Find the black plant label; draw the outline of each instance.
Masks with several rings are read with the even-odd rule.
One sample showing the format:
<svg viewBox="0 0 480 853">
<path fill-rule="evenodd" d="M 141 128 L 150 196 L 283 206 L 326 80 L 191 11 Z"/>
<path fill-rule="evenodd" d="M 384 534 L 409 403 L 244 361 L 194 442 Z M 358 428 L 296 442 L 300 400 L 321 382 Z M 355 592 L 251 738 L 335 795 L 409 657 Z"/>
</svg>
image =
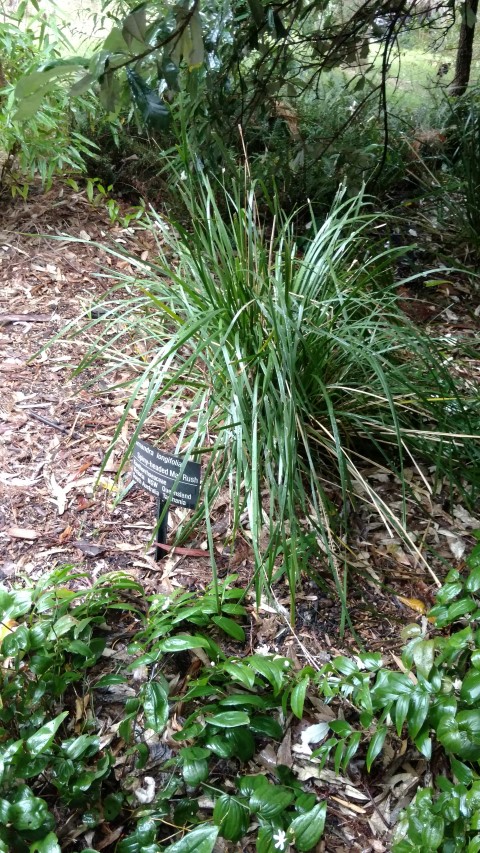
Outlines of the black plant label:
<svg viewBox="0 0 480 853">
<path fill-rule="evenodd" d="M 137 484 L 148 492 L 164 501 L 170 500 L 170 505 L 194 508 L 198 500 L 201 476 L 201 464 L 190 461 L 185 463 L 183 457 L 159 450 L 149 443 L 143 440 L 138 440 L 133 451 L 133 479 Z"/>
</svg>

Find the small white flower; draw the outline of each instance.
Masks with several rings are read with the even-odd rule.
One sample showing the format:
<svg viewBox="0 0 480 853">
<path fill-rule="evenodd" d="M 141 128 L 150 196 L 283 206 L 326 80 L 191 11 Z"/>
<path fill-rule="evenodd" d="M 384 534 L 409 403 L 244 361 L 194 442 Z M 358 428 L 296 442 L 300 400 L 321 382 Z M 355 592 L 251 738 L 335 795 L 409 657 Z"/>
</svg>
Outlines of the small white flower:
<svg viewBox="0 0 480 853">
<path fill-rule="evenodd" d="M 187 178 L 187 174 L 185 170 L 182 170 L 181 174 L 180 175 L 180 180 L 185 181 Z"/>
<path fill-rule="evenodd" d="M 280 830 L 273 835 L 273 841 L 275 842 L 274 847 L 280 851 L 284 851 L 287 846 L 287 839 L 285 831 Z"/>
</svg>

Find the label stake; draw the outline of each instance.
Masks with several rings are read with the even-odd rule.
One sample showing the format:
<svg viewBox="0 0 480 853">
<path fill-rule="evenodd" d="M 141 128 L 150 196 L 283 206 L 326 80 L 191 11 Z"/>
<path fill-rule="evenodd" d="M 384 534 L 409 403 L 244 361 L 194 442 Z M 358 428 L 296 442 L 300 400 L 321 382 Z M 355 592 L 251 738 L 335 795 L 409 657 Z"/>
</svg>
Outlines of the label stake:
<svg viewBox="0 0 480 853">
<path fill-rule="evenodd" d="M 160 547 L 167 544 L 168 518 L 168 510 L 164 511 L 167 500 L 170 506 L 177 506 L 194 509 L 198 502 L 201 480 L 201 466 L 198 462 L 188 461 L 183 457 L 159 450 L 149 442 L 139 439 L 136 443 L 133 450 L 133 481 L 143 489 L 157 498 L 156 514 L 157 530 L 155 549 L 155 561 L 160 561 L 169 551 Z M 163 512 L 164 516 L 160 522 Z"/>
<path fill-rule="evenodd" d="M 159 494 L 157 498 L 157 522 L 158 526 L 156 538 L 155 555 L 155 561 L 158 562 L 167 555 L 167 551 L 159 547 L 158 543 L 163 544 L 167 544 L 168 518 L 168 509 L 165 513 L 161 523 L 159 523 L 166 503 Z"/>
</svg>

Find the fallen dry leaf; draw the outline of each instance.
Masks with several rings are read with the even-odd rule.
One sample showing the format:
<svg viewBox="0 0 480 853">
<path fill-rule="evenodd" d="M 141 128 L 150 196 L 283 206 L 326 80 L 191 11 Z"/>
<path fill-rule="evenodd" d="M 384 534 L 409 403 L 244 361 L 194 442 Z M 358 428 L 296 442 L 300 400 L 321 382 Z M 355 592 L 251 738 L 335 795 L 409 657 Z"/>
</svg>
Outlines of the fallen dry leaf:
<svg viewBox="0 0 480 853">
<path fill-rule="evenodd" d="M 94 500 L 86 500 L 85 498 L 79 497 L 78 496 L 76 506 L 76 510 L 79 512 L 86 510 L 94 506 Z"/>
<path fill-rule="evenodd" d="M 59 543 L 63 543 L 67 541 L 73 533 L 73 529 L 71 525 L 67 525 L 67 527 L 60 533 L 59 538 Z"/>
<path fill-rule="evenodd" d="M 425 615 L 429 608 L 424 602 L 419 599 L 415 598 L 406 598 L 401 596 L 397 596 L 397 600 L 403 604 L 421 615 Z"/>
<path fill-rule="evenodd" d="M 106 551 L 106 547 L 104 546 L 98 545 L 87 540 L 83 539 L 74 542 L 73 544 L 83 553 L 87 556 L 94 557 L 98 556 Z"/>
<path fill-rule="evenodd" d="M 291 746 L 291 729 L 289 728 L 280 745 L 277 752 L 277 763 L 291 768 L 293 765 L 293 760 Z"/>
<path fill-rule="evenodd" d="M 57 505 L 57 511 L 59 516 L 63 515 L 65 511 L 66 507 L 66 502 L 67 498 L 66 491 L 58 483 L 53 473 L 51 475 L 48 482 L 52 493 L 54 495 Z"/>
<path fill-rule="evenodd" d="M 36 531 L 30 528 L 12 527 L 6 530 L 7 534 L 13 538 L 23 539 L 33 541 L 39 538 L 40 534 Z"/>
</svg>

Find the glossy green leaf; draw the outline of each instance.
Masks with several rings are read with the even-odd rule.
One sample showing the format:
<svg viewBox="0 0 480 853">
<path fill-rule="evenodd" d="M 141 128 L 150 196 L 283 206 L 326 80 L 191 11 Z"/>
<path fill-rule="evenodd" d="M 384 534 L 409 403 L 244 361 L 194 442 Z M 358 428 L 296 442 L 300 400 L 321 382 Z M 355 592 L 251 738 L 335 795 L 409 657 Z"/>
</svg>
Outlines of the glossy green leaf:
<svg viewBox="0 0 480 853">
<path fill-rule="evenodd" d="M 297 718 L 302 719 L 305 699 L 307 690 L 310 682 L 310 677 L 306 676 L 299 681 L 292 690 L 290 698 L 290 704 L 293 712 Z"/>
<path fill-rule="evenodd" d="M 249 802 L 249 807 L 252 812 L 259 815 L 263 819 L 270 820 L 279 815 L 294 801 L 294 794 L 292 790 L 282 786 L 272 784 L 268 784 L 258 788 L 251 794 Z"/>
<path fill-rule="evenodd" d="M 266 699 L 259 695 L 247 693 L 235 693 L 221 699 L 218 703 L 219 706 L 226 706 L 230 707 L 241 706 L 250 706 L 261 709 L 268 708 L 268 703 Z"/>
<path fill-rule="evenodd" d="M 375 671 L 381 666 L 382 662 L 382 657 L 381 653 L 375 652 L 365 652 L 361 654 L 360 653 L 359 657 L 365 669 L 369 671 Z"/>
<path fill-rule="evenodd" d="M 421 838 L 422 850 L 429 851 L 434 851 L 438 849 L 443 841 L 445 828 L 443 819 L 439 815 L 435 816 L 435 820 L 423 827 Z"/>
<path fill-rule="evenodd" d="M 208 748 L 208 750 L 216 756 L 223 759 L 228 759 L 234 756 L 235 750 L 235 744 L 226 739 L 225 733 L 224 735 L 217 732 L 208 736 L 203 739 L 204 746 Z M 243 732 L 246 730 L 244 728 L 237 730 Z M 235 729 L 229 730 L 233 732 L 238 731 Z"/>
<path fill-rule="evenodd" d="M 282 727 L 275 718 L 264 715 L 255 715 L 251 717 L 250 726 L 251 731 L 259 735 L 268 737 L 279 741 L 283 735 L 283 731 Z"/>
<path fill-rule="evenodd" d="M 398 736 L 400 737 L 402 732 L 403 726 L 407 717 L 410 700 L 410 696 L 400 696 L 397 700 L 395 705 L 394 714 L 395 724 Z"/>
<path fill-rule="evenodd" d="M 14 828 L 20 831 L 34 831 L 39 829 L 45 825 L 49 814 L 48 804 L 44 800 L 33 795 L 32 791 L 27 786 L 23 786 L 17 797 L 15 803 L 11 804 L 8 815 L 9 821 Z"/>
<path fill-rule="evenodd" d="M 246 607 L 238 603 L 223 603 L 222 606 L 222 612 L 230 615 L 241 616 L 245 616 L 247 612 Z"/>
<path fill-rule="evenodd" d="M 472 769 L 463 763 L 451 756 L 450 761 L 452 772 L 456 778 L 459 782 L 465 785 L 470 785 L 473 779 L 473 773 Z M 480 804 L 480 791 L 479 793 L 479 806 Z"/>
<path fill-rule="evenodd" d="M 345 769 L 347 768 L 350 762 L 357 752 L 362 738 L 362 732 L 353 732 L 351 736 L 348 740 L 344 755 L 342 761 L 342 768 Z"/>
<path fill-rule="evenodd" d="M 185 782 L 190 785 L 196 787 L 202 782 L 207 780 L 209 775 L 209 769 L 207 760 L 204 759 L 200 760 L 185 760 L 182 765 L 182 772 Z"/>
<path fill-rule="evenodd" d="M 102 677 L 92 685 L 95 689 L 99 688 L 103 688 L 120 684 L 124 684 L 127 682 L 127 678 L 121 675 L 109 674 Z"/>
<path fill-rule="evenodd" d="M 247 807 L 239 802 L 238 798 L 224 794 L 216 800 L 213 813 L 213 821 L 219 827 L 220 835 L 224 838 L 231 841 L 239 841 L 246 832 L 249 825 L 249 811 Z"/>
<path fill-rule="evenodd" d="M 467 710 L 461 711 L 457 714 L 456 719 L 457 724 L 465 731 L 467 732 L 470 738 L 474 739 L 475 743 L 480 743 L 480 710 L 475 710 Z"/>
<path fill-rule="evenodd" d="M 95 735 L 87 735 L 83 734 L 75 738 L 62 742 L 62 750 L 68 759 L 75 760 L 84 755 L 88 751 L 89 755 L 95 754 L 99 749 L 99 738 Z"/>
<path fill-rule="evenodd" d="M 225 738 L 226 742 L 232 751 L 230 755 L 234 756 L 244 762 L 248 761 L 253 758 L 255 751 L 255 741 L 249 729 L 242 727 L 227 729 L 225 732 Z"/>
<path fill-rule="evenodd" d="M 173 813 L 173 820 L 177 826 L 182 826 L 195 823 L 199 808 L 198 800 L 191 798 L 183 798 L 176 802 Z"/>
<path fill-rule="evenodd" d="M 256 672 L 263 676 L 272 687 L 275 695 L 279 693 L 283 685 L 285 675 L 289 667 L 289 662 L 283 658 L 276 658 L 259 655 L 254 655 L 247 659 L 248 663 Z"/>
<path fill-rule="evenodd" d="M 191 830 L 185 837 L 166 848 L 164 853 L 212 853 L 219 832 L 218 827 L 204 825 Z"/>
<path fill-rule="evenodd" d="M 7 800 L 0 797 L 0 824 L 7 825 L 10 821 L 10 813 L 11 803 Z"/>
<path fill-rule="evenodd" d="M 185 747 L 180 750 L 180 757 L 182 761 L 195 760 L 200 760 L 205 759 L 209 757 L 209 749 L 204 747 L 196 746 L 190 747 Z"/>
<path fill-rule="evenodd" d="M 105 820 L 110 821 L 114 820 L 121 812 L 124 802 L 124 795 L 120 792 L 113 792 L 108 794 L 103 801 L 103 808 Z"/>
<path fill-rule="evenodd" d="M 352 733 L 352 727 L 347 721 L 340 719 L 329 721 L 329 727 L 333 732 L 341 737 L 346 737 Z"/>
<path fill-rule="evenodd" d="M 465 587 L 467 591 L 473 593 L 477 592 L 480 588 L 480 559 L 478 563 L 474 568 L 469 562 L 469 565 L 472 569 L 465 583 Z"/>
<path fill-rule="evenodd" d="M 226 662 L 223 666 L 224 671 L 228 673 L 233 680 L 238 682 L 247 688 L 252 689 L 255 682 L 255 672 L 248 666 L 240 662 L 233 662 L 235 663 Z"/>
<path fill-rule="evenodd" d="M 90 769 L 85 769 L 81 772 L 79 774 L 72 785 L 72 792 L 77 793 L 88 791 L 97 780 L 103 778 L 109 773 L 111 765 L 113 762 L 113 757 L 110 753 L 106 753 L 103 757 L 98 760 L 95 766 Z"/>
<path fill-rule="evenodd" d="M 356 663 L 350 658 L 343 656 L 338 656 L 332 660 L 332 665 L 336 671 L 346 676 L 351 675 L 356 672 L 358 672 L 358 668 Z"/>
<path fill-rule="evenodd" d="M 370 772 L 371 767 L 375 759 L 380 753 L 384 744 L 387 732 L 387 727 L 384 725 L 379 725 L 370 742 L 366 757 L 366 763 L 367 771 Z"/>
<path fill-rule="evenodd" d="M 463 680 L 462 686 L 460 692 L 460 698 L 464 701 L 471 705 L 477 705 L 480 701 L 480 671 L 476 669 L 470 669 L 467 673 Z"/>
<path fill-rule="evenodd" d="M 480 565 L 480 544 L 475 546 L 467 557 L 466 561 L 469 568 L 474 572 Z M 479 531 L 473 531 L 474 535 Z"/>
<path fill-rule="evenodd" d="M 29 846 L 29 853 L 61 853 L 61 848 L 58 842 L 57 836 L 52 831 L 42 839 L 35 841 Z"/>
<path fill-rule="evenodd" d="M 216 624 L 223 631 L 228 635 L 240 642 L 245 642 L 245 631 L 236 621 L 224 616 L 212 616 L 212 622 Z"/>
<path fill-rule="evenodd" d="M 73 640 L 66 645 L 66 650 L 72 654 L 76 654 L 81 656 L 87 659 L 95 658 L 95 650 L 93 647 L 82 641 L 77 639 L 78 640 Z M 82 661 L 81 665 L 84 666 L 85 662 Z"/>
<path fill-rule="evenodd" d="M 271 825 L 267 826 L 261 826 L 258 831 L 256 845 L 256 853 L 278 853 L 279 849 L 278 842 L 278 831 L 274 826 Z"/>
<path fill-rule="evenodd" d="M 160 651 L 168 653 L 174 653 L 196 648 L 209 648 L 209 643 L 207 639 L 201 636 L 177 635 L 178 636 L 173 636 L 159 642 L 156 647 Z"/>
<path fill-rule="evenodd" d="M 450 622 L 454 622 L 460 617 L 469 613 L 476 609 L 477 605 L 475 601 L 472 598 L 466 597 L 455 602 L 448 607 L 447 617 Z"/>
<path fill-rule="evenodd" d="M 435 657 L 435 644 L 434 640 L 422 640 L 416 644 L 413 650 L 413 660 L 419 673 L 426 679 L 427 679 L 433 666 Z"/>
<path fill-rule="evenodd" d="M 459 580 L 444 584 L 437 594 L 436 598 L 438 603 L 444 605 L 451 603 L 456 597 L 462 593 L 463 589 L 463 583 Z"/>
<path fill-rule="evenodd" d="M 415 738 L 425 722 L 428 713 L 430 702 L 430 696 L 418 687 L 417 687 L 412 694 L 410 698 L 410 703 L 408 719 L 408 729 L 409 735 L 413 738 Z"/>
<path fill-rule="evenodd" d="M 40 728 L 40 729 L 27 739 L 26 743 L 26 747 L 31 756 L 35 756 L 48 748 L 51 744 L 57 731 L 65 718 L 68 717 L 68 711 L 64 711 L 52 720 Z"/>
<path fill-rule="evenodd" d="M 242 711 L 227 711 L 205 718 L 207 724 L 216 726 L 220 728 L 232 728 L 238 726 L 242 726 L 249 725 L 250 721 L 248 714 Z"/>
<path fill-rule="evenodd" d="M 339 740 L 335 748 L 333 758 L 334 772 L 337 777 L 339 775 L 342 762 L 344 756 L 345 744 L 343 740 Z"/>
<path fill-rule="evenodd" d="M 246 796 L 250 796 L 254 793 L 268 786 L 269 782 L 263 774 L 259 774 L 255 775 L 249 775 L 243 776 L 239 779 L 238 784 L 239 791 Z"/>
<path fill-rule="evenodd" d="M 313 849 L 321 838 L 323 834 L 325 823 L 327 807 L 326 801 L 318 804 L 311 810 L 295 818 L 290 825 L 287 831 L 287 837 L 296 850 L 300 853 L 305 853 Z"/>
<path fill-rule="evenodd" d="M 168 686 L 152 680 L 143 687 L 143 705 L 147 727 L 158 733 L 163 732 L 168 721 L 169 712 L 168 693 Z"/>
<path fill-rule="evenodd" d="M 418 735 L 414 738 L 414 742 L 416 747 L 422 755 L 424 755 L 427 760 L 430 760 L 432 755 L 432 742 L 428 725 L 417 734 Z"/>
</svg>

